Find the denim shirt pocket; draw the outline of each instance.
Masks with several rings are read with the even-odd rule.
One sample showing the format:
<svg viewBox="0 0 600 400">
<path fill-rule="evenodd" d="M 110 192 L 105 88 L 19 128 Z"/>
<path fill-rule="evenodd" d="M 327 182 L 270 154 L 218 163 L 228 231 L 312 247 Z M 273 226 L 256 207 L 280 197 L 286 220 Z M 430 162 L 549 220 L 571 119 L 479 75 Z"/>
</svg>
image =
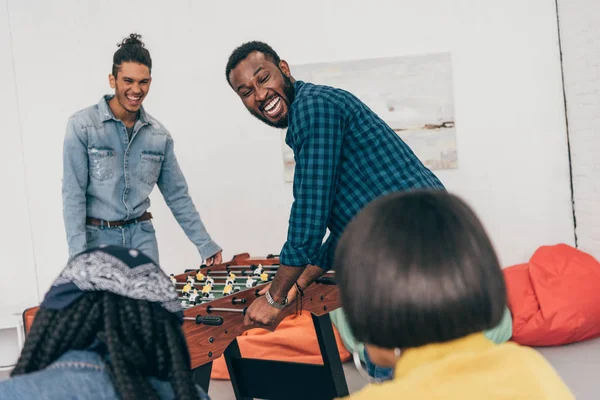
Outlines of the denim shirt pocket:
<svg viewBox="0 0 600 400">
<path fill-rule="evenodd" d="M 164 158 L 163 154 L 145 151 L 141 151 L 141 158 L 139 174 L 140 180 L 149 185 L 154 185 L 158 180 L 161 171 L 162 165 Z"/>
<path fill-rule="evenodd" d="M 99 181 L 105 181 L 114 177 L 115 173 L 115 158 L 114 150 L 110 148 L 88 148 L 89 168 L 89 173 L 90 177 Z"/>
</svg>

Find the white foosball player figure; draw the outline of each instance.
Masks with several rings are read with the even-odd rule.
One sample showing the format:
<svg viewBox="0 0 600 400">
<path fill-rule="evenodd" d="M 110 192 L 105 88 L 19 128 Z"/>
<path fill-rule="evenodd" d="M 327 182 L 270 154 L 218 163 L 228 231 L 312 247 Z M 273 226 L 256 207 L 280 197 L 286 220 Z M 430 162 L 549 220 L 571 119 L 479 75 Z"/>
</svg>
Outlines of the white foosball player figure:
<svg viewBox="0 0 600 400">
<path fill-rule="evenodd" d="M 170 274 L 170 276 L 169 277 L 173 285 L 174 285 L 175 287 L 177 282 L 175 277 L 174 274 Z"/>
<path fill-rule="evenodd" d="M 195 277 L 193 275 L 189 275 L 187 278 L 187 283 L 191 285 L 193 287 L 196 282 Z"/>
<path fill-rule="evenodd" d="M 208 276 L 206 276 L 205 280 L 205 285 L 210 285 L 211 287 L 214 286 L 214 281 L 212 277 Z"/>
<path fill-rule="evenodd" d="M 254 287 L 257 281 L 258 280 L 253 279 L 252 277 L 248 277 L 246 281 L 245 287 L 250 288 Z"/>
<path fill-rule="evenodd" d="M 254 276 L 260 276 L 263 272 L 263 268 L 262 264 L 259 264 L 254 270 L 253 272 Z"/>
<path fill-rule="evenodd" d="M 188 300 L 190 304 L 196 304 L 199 294 L 198 290 L 194 288 L 192 292 L 190 294 Z"/>
</svg>

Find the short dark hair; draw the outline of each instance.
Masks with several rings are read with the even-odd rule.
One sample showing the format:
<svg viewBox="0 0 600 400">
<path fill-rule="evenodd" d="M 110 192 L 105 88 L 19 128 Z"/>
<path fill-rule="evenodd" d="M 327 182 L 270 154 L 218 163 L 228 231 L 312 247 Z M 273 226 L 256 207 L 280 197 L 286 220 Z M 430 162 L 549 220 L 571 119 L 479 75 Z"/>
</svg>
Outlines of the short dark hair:
<svg viewBox="0 0 600 400">
<path fill-rule="evenodd" d="M 504 279 L 497 256 L 480 220 L 466 203 L 454 195 L 438 190 L 414 190 L 408 192 L 391 194 L 375 200 L 365 207 L 346 228 L 337 247 L 334 265 L 341 292 L 342 304 L 353 332 L 359 341 L 385 348 L 416 347 L 431 343 L 445 342 L 495 327 L 502 318 L 506 303 L 506 291 Z"/>
<path fill-rule="evenodd" d="M 118 71 L 123 62 L 135 62 L 147 66 L 151 72 L 152 66 L 152 62 L 149 51 L 145 48 L 145 44 L 139 39 L 143 36 L 133 33 L 116 45 L 120 48 L 113 54 L 113 63 L 112 72 L 113 76 L 117 77 Z"/>
<path fill-rule="evenodd" d="M 243 44 L 235 49 L 230 56 L 227 63 L 225 74 L 227 82 L 231 85 L 229 78 L 230 73 L 239 63 L 245 59 L 253 52 L 257 51 L 262 53 L 275 64 L 279 67 L 280 58 L 273 48 L 264 42 L 256 41 L 252 41 Z"/>
</svg>

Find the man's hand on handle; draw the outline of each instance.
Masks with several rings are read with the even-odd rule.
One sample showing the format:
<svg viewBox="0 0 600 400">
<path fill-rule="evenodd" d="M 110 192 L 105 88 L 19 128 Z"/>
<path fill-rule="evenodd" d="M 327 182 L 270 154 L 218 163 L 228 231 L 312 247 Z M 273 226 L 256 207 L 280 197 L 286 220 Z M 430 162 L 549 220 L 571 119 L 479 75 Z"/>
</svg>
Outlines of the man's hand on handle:
<svg viewBox="0 0 600 400">
<path fill-rule="evenodd" d="M 255 300 L 248 308 L 244 320 L 244 326 L 255 325 L 258 327 L 267 327 L 273 325 L 278 318 L 282 310 L 275 308 L 268 303 L 265 295 L 268 290 L 274 301 L 280 303 L 285 299 L 283 294 L 287 294 L 288 304 L 287 306 L 295 300 L 297 291 L 295 284 L 297 281 L 302 291 L 327 271 L 317 266 L 310 265 L 305 268 L 301 267 L 293 267 L 281 265 L 272 283 L 267 285 L 259 291 L 260 297 Z"/>
<path fill-rule="evenodd" d="M 274 301 L 278 303 L 282 303 L 291 290 L 294 284 L 305 268 L 303 267 L 293 267 L 280 265 L 272 282 L 268 288 L 264 288 L 262 291 L 265 295 L 268 290 Z M 257 325 L 257 327 L 264 327 L 273 325 L 282 310 L 276 308 L 268 303 L 264 295 L 255 300 L 248 308 L 244 320 L 244 325 Z"/>
</svg>

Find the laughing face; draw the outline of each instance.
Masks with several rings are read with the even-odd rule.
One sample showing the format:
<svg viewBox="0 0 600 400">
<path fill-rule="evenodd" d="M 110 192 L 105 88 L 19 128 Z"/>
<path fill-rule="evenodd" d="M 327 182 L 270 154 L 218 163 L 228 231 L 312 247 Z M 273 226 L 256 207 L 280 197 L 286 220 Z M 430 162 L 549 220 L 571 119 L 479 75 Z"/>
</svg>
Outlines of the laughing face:
<svg viewBox="0 0 600 400">
<path fill-rule="evenodd" d="M 290 106 L 294 98 L 293 80 L 291 77 L 288 64 L 282 60 L 278 66 L 262 53 L 256 51 L 251 53 L 230 72 L 229 79 L 232 87 L 236 92 L 250 113 L 268 125 L 279 128 L 286 128 L 288 124 L 288 115 Z"/>
<path fill-rule="evenodd" d="M 150 72 L 149 68 L 142 64 L 134 62 L 123 62 L 120 67 L 116 77 L 110 75 L 110 86 L 115 89 L 115 98 L 117 102 L 118 111 L 134 114 L 138 112 L 149 90 L 151 81 Z"/>
</svg>

